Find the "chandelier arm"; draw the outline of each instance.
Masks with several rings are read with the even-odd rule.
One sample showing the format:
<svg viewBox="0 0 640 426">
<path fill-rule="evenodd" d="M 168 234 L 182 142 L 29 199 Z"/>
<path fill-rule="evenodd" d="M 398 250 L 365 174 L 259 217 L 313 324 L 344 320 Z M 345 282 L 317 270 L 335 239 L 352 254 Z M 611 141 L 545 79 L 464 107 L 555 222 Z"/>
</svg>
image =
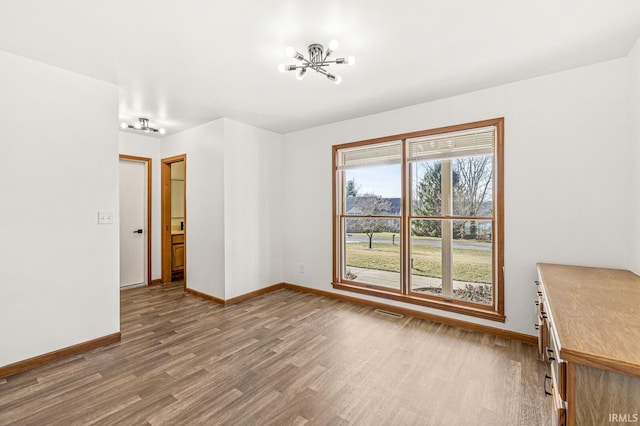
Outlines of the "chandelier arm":
<svg viewBox="0 0 640 426">
<path fill-rule="evenodd" d="M 317 72 L 322 74 L 326 76 L 328 76 L 329 72 L 322 68 L 317 68 L 316 71 Z"/>
<path fill-rule="evenodd" d="M 131 129 L 144 131 L 147 130 L 155 132 L 159 132 L 159 129 L 150 127 L 144 128 L 139 128 L 141 129 L 136 128 L 132 125 L 127 125 L 127 128 Z"/>
<path fill-rule="evenodd" d="M 327 67 L 331 64 L 330 63 L 320 62 L 316 63 L 314 63 L 308 66 L 309 67 L 315 70 L 316 69 Z"/>
<path fill-rule="evenodd" d="M 326 76 L 326 71 L 321 67 L 326 66 L 321 63 L 311 63 L 308 67 L 322 74 L 325 74 Z"/>
<path fill-rule="evenodd" d="M 303 57 L 302 59 L 298 59 L 302 62 L 305 63 L 305 66 L 313 66 L 314 64 L 315 63 Z"/>
</svg>

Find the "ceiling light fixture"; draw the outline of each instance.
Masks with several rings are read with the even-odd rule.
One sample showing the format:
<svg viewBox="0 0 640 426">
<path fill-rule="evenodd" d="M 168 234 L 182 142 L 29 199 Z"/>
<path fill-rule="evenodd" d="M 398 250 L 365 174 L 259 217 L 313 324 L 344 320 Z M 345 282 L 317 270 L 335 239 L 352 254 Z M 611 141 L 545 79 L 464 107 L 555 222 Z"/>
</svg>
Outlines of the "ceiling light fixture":
<svg viewBox="0 0 640 426">
<path fill-rule="evenodd" d="M 138 118 L 138 121 L 132 125 L 122 121 L 120 127 L 123 129 L 127 129 L 127 128 L 136 130 L 140 130 L 146 132 L 157 132 L 155 133 L 165 134 L 165 128 L 154 128 L 149 126 L 149 119 L 145 118 Z"/>
<path fill-rule="evenodd" d="M 355 58 L 352 56 L 336 58 L 335 60 L 327 60 L 330 55 L 337 50 L 339 45 L 337 40 L 330 40 L 329 47 L 325 52 L 323 45 L 315 43 L 308 46 L 309 58 L 305 58 L 302 54 L 296 51 L 294 47 L 288 46 L 285 50 L 286 55 L 301 62 L 301 65 L 290 65 L 280 64 L 278 68 L 280 72 L 293 71 L 297 71 L 296 78 L 301 81 L 309 68 L 323 75 L 336 84 L 340 84 L 341 77 L 328 72 L 325 68 L 332 64 L 342 64 L 355 65 Z"/>
</svg>

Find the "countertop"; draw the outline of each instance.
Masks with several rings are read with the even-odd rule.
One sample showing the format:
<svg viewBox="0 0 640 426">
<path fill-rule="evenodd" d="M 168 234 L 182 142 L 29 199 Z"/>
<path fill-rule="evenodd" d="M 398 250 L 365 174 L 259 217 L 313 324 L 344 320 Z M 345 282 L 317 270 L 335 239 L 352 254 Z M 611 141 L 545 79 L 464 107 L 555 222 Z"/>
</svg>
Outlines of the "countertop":
<svg viewBox="0 0 640 426">
<path fill-rule="evenodd" d="M 640 377 L 640 277 L 629 270 L 598 268 L 550 264 L 537 264 L 539 275 L 548 304 L 546 310 L 557 331 L 561 358 L 578 363 Z"/>
</svg>

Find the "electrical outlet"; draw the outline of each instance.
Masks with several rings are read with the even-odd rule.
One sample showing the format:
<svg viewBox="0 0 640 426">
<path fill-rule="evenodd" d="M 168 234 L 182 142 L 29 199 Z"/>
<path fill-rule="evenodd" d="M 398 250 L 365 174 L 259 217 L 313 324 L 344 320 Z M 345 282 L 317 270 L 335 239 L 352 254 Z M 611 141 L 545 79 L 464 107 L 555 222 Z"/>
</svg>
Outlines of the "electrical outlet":
<svg viewBox="0 0 640 426">
<path fill-rule="evenodd" d="M 300 274 L 304 274 L 304 264 L 300 263 L 299 266 L 299 272 Z"/>
</svg>

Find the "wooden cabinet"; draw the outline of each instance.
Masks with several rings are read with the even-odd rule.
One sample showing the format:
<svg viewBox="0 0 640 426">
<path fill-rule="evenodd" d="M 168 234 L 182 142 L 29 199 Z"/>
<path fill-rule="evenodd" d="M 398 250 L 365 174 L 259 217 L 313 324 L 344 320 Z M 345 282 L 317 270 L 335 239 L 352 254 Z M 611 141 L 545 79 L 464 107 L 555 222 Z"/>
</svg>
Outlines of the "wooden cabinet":
<svg viewBox="0 0 640 426">
<path fill-rule="evenodd" d="M 172 258 L 171 262 L 172 268 L 172 280 L 178 280 L 184 278 L 185 251 L 184 238 L 184 234 L 172 234 Z"/>
<path fill-rule="evenodd" d="M 184 268 L 184 244 L 173 244 L 172 247 L 172 271 L 182 271 Z"/>
<path fill-rule="evenodd" d="M 552 400 L 551 424 L 572 426 L 577 425 L 621 424 L 628 422 L 640 422 L 640 277 L 629 271 L 610 269 L 547 264 L 538 264 L 537 298 L 538 314 L 537 322 L 540 357 L 549 364 L 544 380 L 544 391 Z"/>
</svg>

